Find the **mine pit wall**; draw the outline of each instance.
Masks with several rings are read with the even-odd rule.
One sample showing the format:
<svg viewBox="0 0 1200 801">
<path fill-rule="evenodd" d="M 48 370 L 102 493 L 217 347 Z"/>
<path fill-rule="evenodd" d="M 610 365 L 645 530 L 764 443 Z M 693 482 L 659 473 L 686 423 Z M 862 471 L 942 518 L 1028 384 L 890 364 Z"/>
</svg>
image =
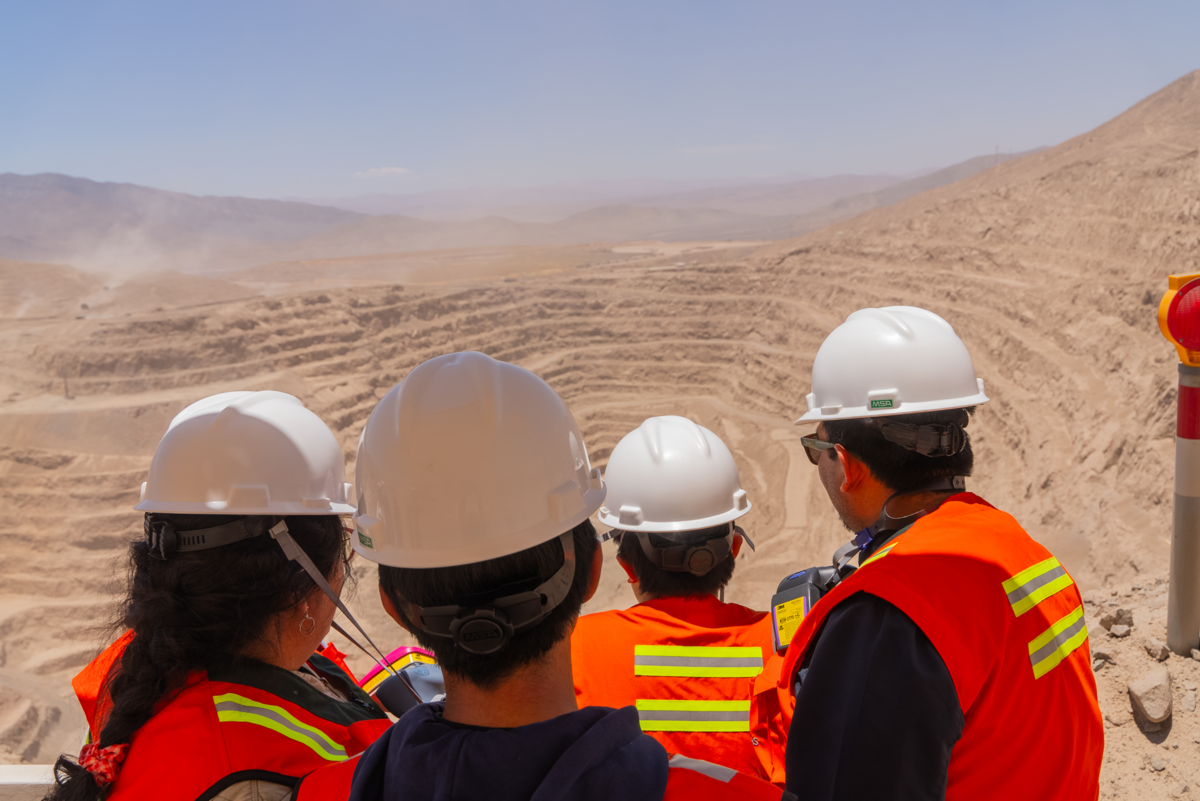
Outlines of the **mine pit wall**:
<svg viewBox="0 0 1200 801">
<path fill-rule="evenodd" d="M 686 270 L 545 277 L 535 285 L 500 283 L 417 291 L 340 290 L 223 306 L 168 325 L 155 320 L 88 326 L 77 338 L 48 345 L 38 354 L 48 365 L 70 353 L 83 367 L 72 384 L 74 399 L 39 399 L 40 414 L 25 401 L 0 409 L 2 497 L 15 513 L 0 530 L 10 557 L 0 573 L 0 625 L 13 678 L 39 677 L 18 692 L 45 720 L 60 715 L 41 736 L 25 710 L 0 711 L 0 742 L 44 760 L 75 743 L 80 723 L 65 682 L 101 645 L 124 541 L 139 534 L 138 516 L 130 511 L 159 435 L 176 412 L 198 397 L 233 388 L 276 388 L 298 395 L 335 428 L 351 465 L 361 426 L 380 396 L 420 361 L 453 350 L 474 349 L 533 368 L 565 397 L 579 420 L 595 464 L 601 467 L 619 438 L 649 415 L 684 414 L 719 433 L 732 447 L 755 509 L 745 522 L 760 550 L 741 559 L 727 599 L 764 609 L 778 578 L 796 568 L 824 562 L 847 535 L 835 518 L 791 422 L 802 411 L 812 356 L 826 333 L 854 308 L 907 301 L 946 315 L 967 342 L 994 402 L 982 407 L 970 428 L 977 451 L 977 477 L 969 485 L 1017 518 L 1058 555 L 1085 588 L 1166 570 L 1173 412 L 1168 389 L 1174 370 L 1149 326 L 1094 312 L 1140 302 L 1149 285 L 1126 288 L 1117 296 L 1066 301 L 1028 281 L 1007 294 L 995 293 L 984 270 L 863 267 L 864 254 L 804 254 Z M 629 605 L 633 600 L 609 548 L 602 588 L 587 611 Z M 373 632 L 398 633 L 376 607 L 372 572 L 366 567 L 355 602 Z M 47 542 L 44 534 L 66 528 L 67 544 Z M 1103 340 L 1104 358 L 1080 343 Z M 844 281 L 847 272 L 865 275 L 862 281 Z"/>
<path fill-rule="evenodd" d="M 948 317 L 968 343 L 993 402 L 981 408 L 970 429 L 979 455 L 975 487 L 1054 549 L 1082 583 L 1122 579 L 1164 566 L 1170 514 L 1169 469 L 1173 416 L 1170 366 L 1151 326 L 1103 315 L 1103 306 L 1141 308 L 1145 286 L 1122 288 L 1121 297 L 1059 299 L 1036 283 L 1010 279 L 999 293 L 987 266 L 871 265 L 872 254 L 841 249 L 818 257 L 809 251 L 772 260 L 654 273 L 547 277 L 535 285 L 485 284 L 441 291 L 343 290 L 237 304 L 168 324 L 153 320 L 93 328 L 77 340 L 42 352 L 47 365 L 69 353 L 85 365 L 72 383 L 76 398 L 42 414 L 0 412 L 0 439 L 19 448 L 72 451 L 84 440 L 93 452 L 148 456 L 171 415 L 196 397 L 237 386 L 281 389 L 299 395 L 336 429 L 350 460 L 362 425 L 378 397 L 424 358 L 457 349 L 477 349 L 529 367 L 545 377 L 572 405 L 599 466 L 621 436 L 651 414 L 686 412 L 732 441 L 756 507 L 748 521 L 766 546 L 787 527 L 790 536 L 754 556 L 754 566 L 823 562 L 844 535 L 807 470 L 789 467 L 799 452 L 791 420 L 802 411 L 811 359 L 823 336 L 854 307 L 916 302 Z M 758 571 L 748 562 L 742 576 L 749 582 Z M 1079 351 L 1087 341 L 1104 354 Z"/>
</svg>

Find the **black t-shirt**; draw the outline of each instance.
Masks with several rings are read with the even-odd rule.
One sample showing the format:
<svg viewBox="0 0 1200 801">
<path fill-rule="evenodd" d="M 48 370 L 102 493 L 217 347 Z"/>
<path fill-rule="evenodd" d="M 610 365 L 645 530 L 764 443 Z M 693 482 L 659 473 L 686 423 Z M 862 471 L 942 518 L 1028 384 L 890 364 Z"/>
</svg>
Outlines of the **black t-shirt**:
<svg viewBox="0 0 1200 801">
<path fill-rule="evenodd" d="M 953 681 L 940 655 L 919 627 L 897 607 L 878 597 L 860 591 L 843 600 L 828 616 L 798 676 L 800 685 L 786 749 L 787 789 L 806 801 L 944 799 L 951 751 L 962 734 L 964 722 Z"/>
</svg>

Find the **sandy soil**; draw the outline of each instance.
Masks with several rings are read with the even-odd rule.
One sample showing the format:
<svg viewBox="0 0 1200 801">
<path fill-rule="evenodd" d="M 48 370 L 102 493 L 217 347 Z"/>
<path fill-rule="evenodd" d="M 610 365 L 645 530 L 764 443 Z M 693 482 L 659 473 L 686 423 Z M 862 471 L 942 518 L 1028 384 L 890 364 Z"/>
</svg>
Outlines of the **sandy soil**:
<svg viewBox="0 0 1200 801">
<path fill-rule="evenodd" d="M 1172 717 L 1160 724 L 1150 723 L 1132 706 L 1127 689 L 1128 683 L 1141 678 L 1160 662 L 1147 650 L 1147 640 L 1166 641 L 1166 574 L 1089 592 L 1085 596 L 1091 650 L 1099 658 L 1095 662 L 1101 705 L 1105 713 L 1106 754 L 1101 776 L 1101 798 L 1179 798 L 1200 792 L 1200 716 L 1196 711 L 1196 693 L 1200 676 L 1200 661 L 1171 654 L 1165 663 L 1172 680 Z M 1115 638 L 1100 623 L 1101 617 L 1123 608 L 1133 613 L 1134 625 L 1128 636 Z"/>
<path fill-rule="evenodd" d="M 69 317 L 0 321 L 0 496 L 10 513 L 0 526 L 5 558 L 0 564 L 0 743 L 11 757 L 43 762 L 76 743 L 82 726 L 67 680 L 101 644 L 123 543 L 140 530 L 131 507 L 158 437 L 173 414 L 193 399 L 228 388 L 276 388 L 296 394 L 335 428 L 351 463 L 361 427 L 379 397 L 424 359 L 453 350 L 476 349 L 539 372 L 569 401 L 600 467 L 620 437 L 652 414 L 684 414 L 713 429 L 732 447 L 756 510 L 745 520 L 760 549 L 741 558 L 728 599 L 764 608 L 778 579 L 795 568 L 825 562 L 845 536 L 801 451 L 792 421 L 803 409 L 812 357 L 824 336 L 856 307 L 904 303 L 924 306 L 948 317 L 966 341 L 992 398 L 971 425 L 979 463 L 970 487 L 1010 512 L 1067 564 L 1096 610 L 1115 599 L 1134 606 L 1137 627 L 1098 674 L 1110 740 L 1104 777 L 1107 795 L 1163 798 L 1200 778 L 1200 726 L 1179 697 L 1172 725 L 1147 733 L 1130 720 L 1125 681 L 1151 662 L 1136 643 L 1161 633 L 1171 511 L 1176 358 L 1157 330 L 1154 311 L 1169 272 L 1200 271 L 1200 73 L 1193 73 L 1103 127 L 1063 145 L 788 243 L 747 254 L 740 250 L 606 254 L 508 253 L 474 274 L 441 274 L 447 282 L 304 286 L 354 272 L 365 260 L 280 267 L 275 295 L 197 306 L 178 296 L 174 307 L 80 320 Z M 400 645 L 399 631 L 381 616 L 368 569 L 356 598 L 378 640 Z M 591 611 L 632 603 L 622 573 L 610 563 Z M 1183 692 L 1200 678 L 1200 664 L 1173 656 L 1167 663 Z M 1111 644 L 1090 618 L 1094 649 Z M 258 269 L 259 289 L 272 282 L 272 269 Z"/>
</svg>

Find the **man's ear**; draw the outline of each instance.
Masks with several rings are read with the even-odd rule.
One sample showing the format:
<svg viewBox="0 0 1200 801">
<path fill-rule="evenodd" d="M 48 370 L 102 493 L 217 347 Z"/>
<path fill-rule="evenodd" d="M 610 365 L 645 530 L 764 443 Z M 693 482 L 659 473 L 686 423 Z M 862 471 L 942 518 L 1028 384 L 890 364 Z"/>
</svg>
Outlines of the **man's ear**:
<svg viewBox="0 0 1200 801">
<path fill-rule="evenodd" d="M 835 446 L 836 455 L 843 473 L 843 480 L 839 489 L 844 493 L 852 491 L 858 488 L 871 476 L 869 468 L 846 450 L 840 444 Z"/>
<path fill-rule="evenodd" d="M 380 586 L 379 591 L 380 599 L 385 612 L 400 626 L 407 631 L 411 631 L 397 611 L 391 600 Z"/>
<path fill-rule="evenodd" d="M 601 543 L 597 540 L 595 546 L 596 549 L 594 554 L 586 593 L 583 602 L 586 603 L 594 596 L 598 589 L 602 571 L 603 559 L 603 554 L 601 548 Z"/>
<path fill-rule="evenodd" d="M 743 536 L 735 534 L 733 541 L 731 552 L 733 557 L 736 559 L 740 552 L 743 541 Z"/>
<path fill-rule="evenodd" d="M 628 578 L 628 583 L 635 585 L 639 583 L 638 577 L 632 566 L 617 555 L 617 560 L 619 565 L 624 571 Z"/>
</svg>

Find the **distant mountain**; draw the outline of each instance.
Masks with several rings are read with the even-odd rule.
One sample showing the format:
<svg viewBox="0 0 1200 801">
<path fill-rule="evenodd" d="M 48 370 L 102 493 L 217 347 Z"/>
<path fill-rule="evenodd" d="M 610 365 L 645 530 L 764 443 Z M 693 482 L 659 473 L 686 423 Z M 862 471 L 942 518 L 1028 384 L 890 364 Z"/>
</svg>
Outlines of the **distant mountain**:
<svg viewBox="0 0 1200 801">
<path fill-rule="evenodd" d="M 153 261 L 168 255 L 258 244 L 274 244 L 307 238 L 333 228 L 362 219 L 364 214 L 294 202 L 225 197 L 199 197 L 128 184 L 104 183 L 56 174 L 24 175 L 0 174 L 0 257 L 27 260 L 69 261 L 75 264 L 105 262 L 113 264 Z"/>
<path fill-rule="evenodd" d="M 838 175 L 776 184 L 758 184 L 707 188 L 670 194 L 637 198 L 627 201 L 631 205 L 677 208 L 703 208 L 718 209 L 746 214 L 771 216 L 798 215 L 814 211 L 843 198 L 875 192 L 900 183 L 903 178 L 887 175 Z"/>
<path fill-rule="evenodd" d="M 741 213 L 712 207 L 679 208 L 626 203 L 594 207 L 552 223 L 520 222 L 496 215 L 468 221 L 433 221 L 398 215 L 382 215 L 350 223 L 300 242 L 236 255 L 240 264 L 356 256 L 448 248 L 515 245 L 557 245 L 645 240 L 672 241 L 711 240 L 772 240 L 797 236 L 973 175 L 998 163 L 1027 154 L 980 157 L 877 190 L 841 198 L 802 215 L 774 216 Z M 800 206 L 823 194 L 836 194 L 851 186 L 872 186 L 892 180 L 886 177 L 839 176 L 778 184 L 697 190 L 652 198 L 670 203 L 719 198 L 722 194 L 747 206 L 791 203 Z"/>
<path fill-rule="evenodd" d="M 1008 161 L 1018 159 L 1047 150 L 1043 147 L 1012 154 L 1000 154 L 977 157 L 925 175 L 869 193 L 841 199 L 810 215 L 806 215 L 806 223 L 821 227 L 829 223 L 822 221 L 843 215 L 856 216 L 868 210 L 891 205 L 926 191 L 951 184 Z"/>
<path fill-rule="evenodd" d="M 770 218 L 710 208 L 669 208 L 628 204 L 596 208 L 567 218 L 553 225 L 559 236 L 572 243 L 605 241 L 646 240 L 676 241 L 696 239 L 726 239 L 725 232 L 763 223 Z"/>
<path fill-rule="evenodd" d="M 762 240 L 784 239 L 802 235 L 857 216 L 873 209 L 889 206 L 924 192 L 954 183 L 1006 162 L 1042 152 L 1044 147 L 1018 153 L 991 155 L 978 157 L 875 191 L 842 198 L 811 212 L 784 219 L 776 218 L 760 225 L 752 224 L 729 232 L 732 238 Z"/>
<path fill-rule="evenodd" d="M 495 216 L 464 222 L 431 221 L 396 215 L 376 216 L 334 229 L 299 243 L 257 249 L 252 253 L 230 254 L 240 264 L 371 255 L 449 248 L 519 245 L 557 245 L 644 240 L 678 241 L 735 238 L 727 232 L 772 226 L 773 219 L 710 209 L 672 209 L 619 205 L 594 208 L 554 223 L 526 223 Z"/>
<path fill-rule="evenodd" d="M 406 194 L 378 194 L 344 198 L 301 199 L 305 201 L 375 215 L 399 215 L 427 220 L 464 222 L 495 215 L 516 221 L 551 223 L 597 207 L 627 205 L 668 208 L 703 208 L 758 215 L 793 215 L 811 211 L 843 197 L 874 191 L 904 181 L 904 177 L 884 175 L 869 176 L 841 175 L 818 178 L 792 176 L 738 184 L 654 181 L 624 181 L 584 182 L 554 186 L 507 189 L 482 189 Z"/>
<path fill-rule="evenodd" d="M 271 262 L 484 246 L 614 243 L 641 240 L 772 240 L 797 236 L 953 182 L 1016 156 L 984 156 L 900 183 L 893 176 L 843 176 L 680 191 L 644 196 L 635 202 L 598 204 L 583 199 L 621 188 L 607 185 L 537 190 L 491 190 L 496 198 L 573 200 L 583 208 L 552 222 L 528 222 L 495 215 L 456 221 L 419 219 L 412 215 L 368 215 L 357 212 L 299 202 L 222 197 L 199 197 L 126 184 L 102 183 L 59 175 L 0 175 L 0 258 L 61 262 L 118 273 L 149 270 L 224 271 Z M 803 214 L 765 214 L 771 209 L 809 209 Z"/>
</svg>

